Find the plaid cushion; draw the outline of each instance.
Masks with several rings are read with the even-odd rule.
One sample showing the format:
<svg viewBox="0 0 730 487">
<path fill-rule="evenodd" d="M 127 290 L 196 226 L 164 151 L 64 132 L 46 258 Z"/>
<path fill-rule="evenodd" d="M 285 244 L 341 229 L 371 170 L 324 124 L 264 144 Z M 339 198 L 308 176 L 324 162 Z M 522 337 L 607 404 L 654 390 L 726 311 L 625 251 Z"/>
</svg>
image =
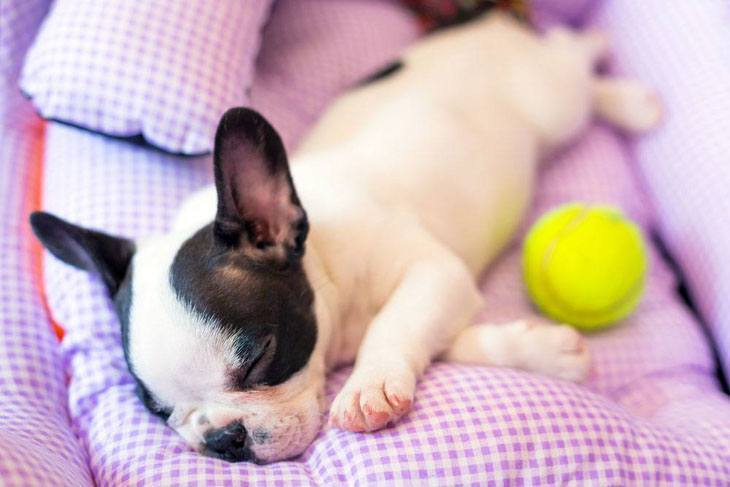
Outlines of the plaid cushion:
<svg viewBox="0 0 730 487">
<path fill-rule="evenodd" d="M 8 115 L 14 121 L 23 120 L 24 116 L 16 117 L 12 114 L 17 107 L 22 107 L 27 104 L 20 95 L 17 85 L 19 72 L 26 52 L 37 32 L 38 28 L 49 8 L 50 0 L 7 0 L 0 3 L 0 116 Z"/>
<path fill-rule="evenodd" d="M 192 453 L 175 433 L 145 411 L 136 397 L 122 356 L 118 324 L 99 282 L 52 259 L 46 259 L 45 285 L 53 315 L 69 328 L 62 352 L 71 373 L 69 414 L 87 452 L 95 481 L 101 485 L 195 485 L 247 483 L 253 485 L 426 484 L 437 485 L 566 484 L 621 485 L 644 484 L 689 485 L 723 485 L 730 476 L 727 453 L 730 443 L 730 407 L 712 377 L 712 355 L 697 323 L 676 296 L 676 278 L 653 248 L 647 295 L 636 314 L 619 326 L 590 337 L 597 364 L 587 388 L 508 370 L 435 364 L 420 384 L 414 410 L 396 427 L 370 436 L 331 430 L 325 431 L 299 459 L 267 466 L 231 464 Z M 211 179 L 209 158 L 181 159 L 55 124 L 49 128 L 44 186 L 45 207 L 79 223 L 139 237 L 163 230 L 182 198 Z M 553 205 L 574 199 L 617 204 L 649 230 L 653 215 L 633 177 L 623 142 L 607 129 L 597 126 L 543 171 L 530 222 Z M 489 304 L 484 319 L 501 320 L 531 313 L 520 282 L 518 246 L 513 247 L 485 275 L 481 286 Z M 280 107 L 285 140 L 293 141 L 309 115 Z M 399 14 L 380 2 L 370 2 L 374 17 L 347 19 L 353 26 L 362 20 L 374 27 Z M 334 372 L 328 382 L 328 396 L 331 400 L 350 370 Z M 292 48 L 281 66 L 295 66 L 301 53 Z M 346 37 L 332 43 L 345 50 L 361 44 Z M 371 35 L 380 40 L 395 33 L 375 28 Z M 274 108 L 277 100 L 272 94 L 265 103 Z"/>
<path fill-rule="evenodd" d="M 40 278 L 40 248 L 31 235 L 27 219 L 28 212 L 40 203 L 40 166 L 43 144 L 43 124 L 17 90 L 17 75 L 24 53 L 48 8 L 47 0 L 3 0 L 0 5 L 0 484 L 7 486 L 50 485 L 88 485 L 91 481 L 87 455 L 80 446 L 69 423 L 66 382 L 56 337 L 52 330 L 39 292 Z"/>
<path fill-rule="evenodd" d="M 91 468 L 98 484 L 186 485 L 246 482 L 255 485 L 300 485 L 401 483 L 434 485 L 523 483 L 555 485 L 569 482 L 614 485 L 642 483 L 722 483 L 730 474 L 724 453 L 730 445 L 730 408 L 714 383 L 712 354 L 698 324 L 675 294 L 676 278 L 653 248 L 646 296 L 636 313 L 622 324 L 589 338 L 597 363 L 586 388 L 509 370 L 434 364 L 419 385 L 414 410 L 394 428 L 370 435 L 325 430 L 299 459 L 270 465 L 230 464 L 195 454 L 173 431 L 146 411 L 134 394 L 121 349 L 118 323 L 100 282 L 53 259 L 46 259 L 45 283 L 53 315 L 68 328 L 62 349 L 71 371 L 70 408 L 73 423 L 90 455 Z M 212 181 L 209 157 L 185 160 L 55 124 L 49 128 L 44 195 L 46 208 L 74 221 L 121 234 L 138 237 L 165 230 L 180 201 L 193 190 Z M 575 199 L 619 205 L 648 231 L 654 217 L 632 174 L 624 143 L 608 129 L 595 125 L 579 143 L 563 153 L 541 173 L 538 195 L 527 224 L 556 204 Z M 519 246 L 514 246 L 484 276 L 481 287 L 489 304 L 481 318 L 500 321 L 533 313 L 523 293 L 519 265 Z M 397 34 L 376 27 L 403 13 L 380 2 L 355 2 L 373 8 L 372 17 L 344 17 L 351 28 L 331 29 L 344 37 L 331 42 L 345 60 L 347 50 L 388 44 L 382 38 L 393 35 L 391 49 L 403 39 Z M 355 80 L 336 76 L 339 65 L 322 63 L 320 71 L 289 79 L 293 93 L 300 79 L 304 86 L 316 86 L 315 80 L 339 79 L 346 85 Z M 311 115 L 278 107 L 292 122 L 281 126 L 285 140 L 293 141 Z M 293 66 L 320 51 L 290 49 L 283 60 L 261 59 L 261 65 Z M 331 400 L 350 371 L 344 368 L 328 378 L 327 394 Z M 368 22 L 374 40 L 355 42 L 347 32 L 363 32 L 359 22 Z M 324 25 L 320 14 L 309 18 L 301 14 L 298 21 Z M 383 63 L 392 51 L 383 50 Z M 275 108 L 274 96 L 265 102 Z"/>
<path fill-rule="evenodd" d="M 332 98 L 400 56 L 400 51 L 420 35 L 420 30 L 411 13 L 397 0 L 278 0 L 264 34 L 251 92 L 251 105 L 265 115 L 279 131 L 288 149 L 293 149 Z"/>
<path fill-rule="evenodd" d="M 727 54 L 730 50 L 730 7 L 723 1 L 680 2 L 670 8 L 659 0 L 638 2 L 617 0 L 605 3 L 595 14 L 595 23 L 614 34 L 614 69 L 642 78 L 657 87 L 664 101 L 666 116 L 661 130 L 637 142 L 635 153 L 639 169 L 656 206 L 661 235 L 683 272 L 693 299 L 715 338 L 726 372 L 730 374 L 730 231 L 727 216 L 730 211 L 728 155 L 730 151 L 730 124 L 727 119 L 730 112 L 730 65 Z"/>
<path fill-rule="evenodd" d="M 375 484 L 392 482 L 443 485 L 520 483 L 555 485 L 569 482 L 617 485 L 643 483 L 721 484 L 730 473 L 724 452 L 730 447 L 730 403 L 716 390 L 711 353 L 699 326 L 674 292 L 675 277 L 653 250 L 646 298 L 629 321 L 589 338 L 597 363 L 587 388 L 508 370 L 438 364 L 432 366 L 418 388 L 414 410 L 394 428 L 370 435 L 325 430 L 299 459 L 270 465 L 230 464 L 193 453 L 177 434 L 145 410 L 137 398 L 120 347 L 119 325 L 100 282 L 53 259 L 46 259 L 46 287 L 53 315 L 68 328 L 62 351 L 71 371 L 70 408 L 73 423 L 90 455 L 91 468 L 98 484 L 190 485 L 245 482 L 255 485 Z M 211 180 L 209 158 L 180 159 L 57 124 L 49 127 L 44 199 L 47 208 L 75 221 L 127 235 L 141 236 L 164 230 L 182 197 Z M 575 199 L 618 204 L 647 229 L 651 216 L 635 185 L 620 138 L 597 126 L 581 142 L 543 172 L 538 197 L 529 220 L 558 203 Z M 484 275 L 482 286 L 488 305 L 482 317 L 493 321 L 531 314 L 520 280 L 519 247 L 514 247 Z M 333 373 L 328 382 L 328 397 L 331 401 L 350 371 L 346 369 Z"/>
<path fill-rule="evenodd" d="M 207 0 L 124 2 L 109 0 L 57 0 L 29 54 L 23 72 L 21 86 L 43 116 L 114 136 L 140 136 L 155 146 L 174 153 L 199 154 L 210 151 L 216 123 L 224 111 L 231 106 L 246 104 L 253 73 L 253 64 L 259 48 L 260 31 L 269 13 L 271 0 L 257 0 L 237 2 L 211 2 Z"/>
<path fill-rule="evenodd" d="M 546 23 L 559 22 L 565 24 L 569 24 L 578 26 L 585 22 L 587 15 L 604 0 L 526 0 L 529 6 L 530 13 L 532 18 L 541 23 Z"/>
</svg>

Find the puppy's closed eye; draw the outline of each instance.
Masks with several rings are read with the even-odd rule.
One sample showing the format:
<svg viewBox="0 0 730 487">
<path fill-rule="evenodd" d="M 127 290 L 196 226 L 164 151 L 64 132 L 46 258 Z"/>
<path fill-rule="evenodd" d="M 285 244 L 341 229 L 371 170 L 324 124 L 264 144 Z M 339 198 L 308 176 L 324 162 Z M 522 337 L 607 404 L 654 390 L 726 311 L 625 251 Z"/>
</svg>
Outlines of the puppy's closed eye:
<svg viewBox="0 0 730 487">
<path fill-rule="evenodd" d="M 276 336 L 270 335 L 263 340 L 256 340 L 253 344 L 249 338 L 242 338 L 239 344 L 237 354 L 242 360 L 241 366 L 234 369 L 231 374 L 230 386 L 235 389 L 247 389 L 265 382 L 265 374 L 268 367 L 272 362 L 276 349 Z"/>
</svg>

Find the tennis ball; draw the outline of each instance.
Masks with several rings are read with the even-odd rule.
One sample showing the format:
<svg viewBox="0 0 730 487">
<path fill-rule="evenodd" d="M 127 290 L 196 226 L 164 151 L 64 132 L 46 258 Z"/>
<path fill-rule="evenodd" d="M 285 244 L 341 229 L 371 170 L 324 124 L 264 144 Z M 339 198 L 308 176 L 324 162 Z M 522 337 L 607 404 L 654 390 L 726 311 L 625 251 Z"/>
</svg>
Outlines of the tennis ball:
<svg viewBox="0 0 730 487">
<path fill-rule="evenodd" d="M 644 242 L 639 228 L 616 208 L 605 206 L 587 206 L 577 202 L 561 206 L 547 213 L 534 224 L 526 238 L 523 251 L 523 272 L 529 295 L 540 310 L 553 319 L 570 324 L 584 331 L 591 331 L 603 328 L 628 316 L 639 303 L 644 288 L 647 260 Z"/>
</svg>

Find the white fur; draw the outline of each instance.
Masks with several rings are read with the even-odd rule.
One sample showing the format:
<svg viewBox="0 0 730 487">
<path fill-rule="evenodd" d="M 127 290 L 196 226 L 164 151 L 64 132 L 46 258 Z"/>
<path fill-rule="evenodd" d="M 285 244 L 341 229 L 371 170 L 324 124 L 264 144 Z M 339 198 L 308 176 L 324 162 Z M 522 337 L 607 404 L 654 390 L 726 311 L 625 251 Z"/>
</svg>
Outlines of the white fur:
<svg viewBox="0 0 730 487">
<path fill-rule="evenodd" d="M 176 408 L 169 422 L 193 445 L 198 447 L 206 428 L 241 418 L 249 431 L 265 427 L 268 440 L 252 449 L 264 461 L 296 455 L 312 440 L 321 424 L 320 398 L 326 369 L 355 361 L 354 371 L 331 407 L 332 424 L 353 431 L 373 431 L 397 419 L 411 407 L 418 377 L 434 358 L 522 368 L 571 380 L 582 380 L 588 369 L 588 352 L 575 330 L 550 324 L 519 322 L 502 326 L 469 326 L 481 303 L 474 276 L 497 255 L 512 236 L 530 200 L 539 157 L 578 134 L 596 106 L 597 113 L 626 128 L 649 128 L 658 113 L 656 101 L 645 96 L 641 107 L 629 108 L 625 96 L 637 98 L 637 87 L 596 80 L 591 70 L 607 44 L 601 36 L 559 30 L 541 39 L 506 16 L 496 15 L 429 37 L 404 53 L 404 72 L 342 96 L 323 118 L 291 162 L 294 182 L 312 224 L 304 264 L 316 296 L 318 342 L 308 365 L 295 377 L 272 389 L 233 394 L 221 393 L 222 372 L 228 360 L 224 337 L 201 333 L 197 318 L 177 304 L 165 279 L 171 259 L 183 238 L 211 220 L 215 211 L 215 191 L 211 188 L 192 197 L 182 208 L 173 234 L 142 247 L 134 260 L 136 305 L 132 311 L 131 348 L 135 370 L 163 404 Z M 159 296 L 154 302 L 142 296 Z"/>
<path fill-rule="evenodd" d="M 228 356 L 227 338 L 220 335 L 215 328 L 207 323 L 205 317 L 196 315 L 176 298 L 169 281 L 169 269 L 177 249 L 184 240 L 184 235 L 174 234 L 141 243 L 133 261 L 133 287 L 135 295 L 130 311 L 129 352 L 133 357 L 133 370 L 165 405 L 178 404 L 186 402 L 203 402 L 213 393 L 223 389 L 225 367 L 233 358 Z M 144 299 L 152 296 L 156 299 Z"/>
</svg>

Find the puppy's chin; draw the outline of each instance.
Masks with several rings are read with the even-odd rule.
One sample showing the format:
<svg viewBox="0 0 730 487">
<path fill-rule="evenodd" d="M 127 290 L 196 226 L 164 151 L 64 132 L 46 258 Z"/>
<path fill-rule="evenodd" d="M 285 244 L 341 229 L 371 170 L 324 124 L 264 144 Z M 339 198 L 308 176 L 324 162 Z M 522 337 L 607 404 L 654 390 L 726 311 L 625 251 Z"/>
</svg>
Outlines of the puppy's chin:
<svg viewBox="0 0 730 487">
<path fill-rule="evenodd" d="M 249 461 L 261 464 L 290 459 L 303 453 L 321 431 L 326 406 L 324 398 L 324 378 L 309 377 L 306 370 L 279 385 L 261 390 L 228 393 L 195 407 L 176 407 L 168 422 L 186 441 L 194 449 L 207 455 L 232 461 Z M 218 445 L 210 445 L 210 437 L 225 435 L 232 425 L 239 425 L 237 432 L 245 431 L 245 439 L 240 439 L 247 453 L 237 455 Z"/>
</svg>

